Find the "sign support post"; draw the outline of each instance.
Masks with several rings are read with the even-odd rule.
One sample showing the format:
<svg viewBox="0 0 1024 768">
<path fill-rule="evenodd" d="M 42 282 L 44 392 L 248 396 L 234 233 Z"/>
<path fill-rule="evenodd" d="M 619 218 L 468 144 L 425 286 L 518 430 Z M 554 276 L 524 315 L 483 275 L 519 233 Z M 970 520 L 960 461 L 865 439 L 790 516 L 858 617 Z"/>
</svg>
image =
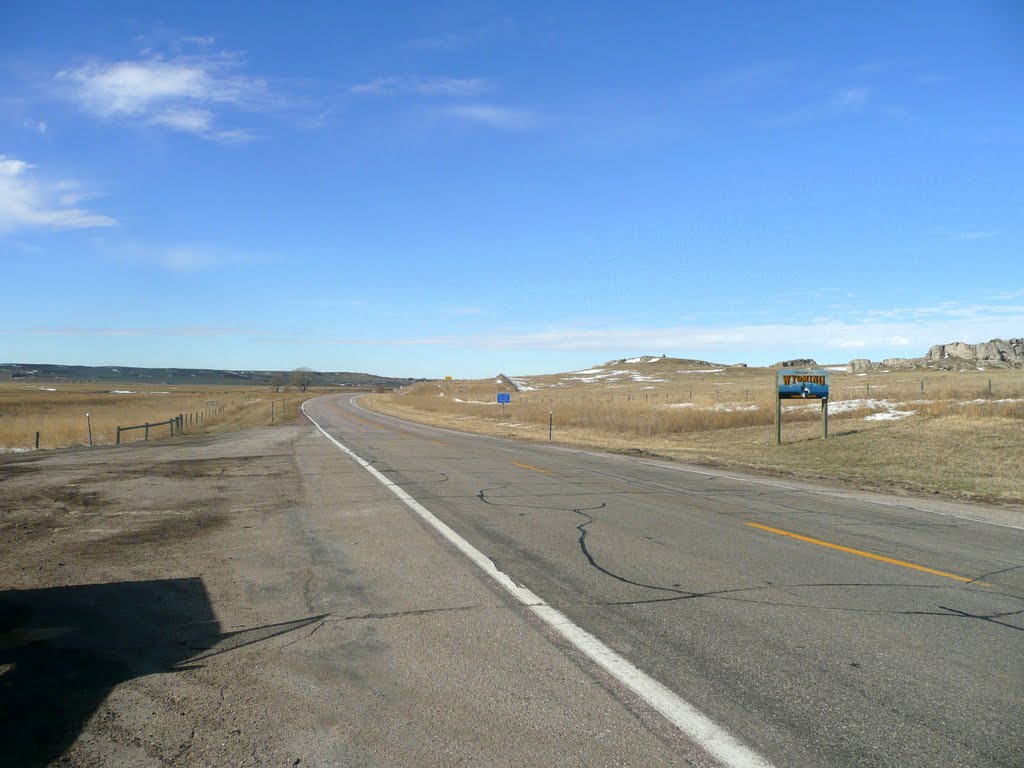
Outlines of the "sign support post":
<svg viewBox="0 0 1024 768">
<path fill-rule="evenodd" d="M 775 446 L 781 445 L 781 418 L 782 400 L 777 391 L 776 395 L 775 422 Z"/>
</svg>

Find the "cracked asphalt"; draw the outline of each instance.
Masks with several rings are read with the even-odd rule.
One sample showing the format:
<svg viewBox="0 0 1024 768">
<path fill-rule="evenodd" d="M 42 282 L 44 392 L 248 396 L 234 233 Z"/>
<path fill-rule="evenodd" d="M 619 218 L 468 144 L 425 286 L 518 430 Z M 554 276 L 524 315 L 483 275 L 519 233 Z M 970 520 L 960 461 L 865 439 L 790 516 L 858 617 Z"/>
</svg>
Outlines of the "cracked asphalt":
<svg viewBox="0 0 1024 768">
<path fill-rule="evenodd" d="M 7 764 L 78 766 L 710 765 L 710 761 L 655 714 L 540 625 L 379 483 L 308 424 L 150 444 L 6 457 L 0 462 L 0 737 Z M 1024 513 L 1012 510 L 861 495 L 611 456 L 477 437 L 417 426 L 361 410 L 346 396 L 328 396 L 306 405 L 313 418 L 487 555 L 504 571 L 778 766 L 1024 766 L 1024 632 L 1024 529 Z"/>
</svg>

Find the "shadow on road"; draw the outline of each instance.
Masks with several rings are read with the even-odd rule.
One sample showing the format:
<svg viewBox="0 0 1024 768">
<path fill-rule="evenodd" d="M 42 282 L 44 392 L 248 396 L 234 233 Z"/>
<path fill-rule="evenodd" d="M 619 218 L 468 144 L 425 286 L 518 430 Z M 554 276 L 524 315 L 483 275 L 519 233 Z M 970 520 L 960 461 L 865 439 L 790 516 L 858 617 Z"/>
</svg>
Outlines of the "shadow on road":
<svg viewBox="0 0 1024 768">
<path fill-rule="evenodd" d="M 141 675 L 186 670 L 188 664 L 324 620 L 323 615 L 234 633 L 222 633 L 204 585 L 200 578 L 84 585 L 0 592 L 0 745 L 6 765 L 43 766 L 61 755 L 74 741 L 92 714 L 116 685 Z"/>
</svg>

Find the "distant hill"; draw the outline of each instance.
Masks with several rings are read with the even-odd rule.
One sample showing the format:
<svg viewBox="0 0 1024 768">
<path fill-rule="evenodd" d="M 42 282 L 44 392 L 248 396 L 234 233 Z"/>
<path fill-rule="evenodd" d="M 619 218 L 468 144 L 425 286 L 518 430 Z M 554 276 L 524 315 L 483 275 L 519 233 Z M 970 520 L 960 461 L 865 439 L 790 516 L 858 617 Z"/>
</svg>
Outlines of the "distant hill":
<svg viewBox="0 0 1024 768">
<path fill-rule="evenodd" d="M 170 385 L 190 385 L 233 384 L 255 386 L 270 385 L 275 374 L 281 376 L 287 384 L 292 371 L 195 369 L 181 368 L 149 368 L 122 366 L 74 366 L 51 364 L 0 363 L 0 381 L 8 379 L 32 379 L 52 381 L 89 382 L 128 382 Z M 396 378 L 356 372 L 314 372 L 311 386 L 364 387 L 394 389 L 423 379 Z"/>
<path fill-rule="evenodd" d="M 728 364 L 685 358 L 643 355 L 635 357 L 612 360 L 590 369 L 560 373 L 523 376 L 506 376 L 500 373 L 494 382 L 520 392 L 551 388 L 577 387 L 591 385 L 626 385 L 638 383 L 654 384 L 675 381 L 690 380 L 692 374 L 718 375 L 727 371 L 757 370 L 748 368 L 745 363 Z"/>
<path fill-rule="evenodd" d="M 711 368 L 746 367 L 745 364 L 726 364 L 686 358 L 676 358 L 664 356 L 653 356 L 646 355 L 635 357 L 612 360 L 605 363 L 602 367 L 607 368 L 611 367 L 632 366 L 640 364 L 663 366 L 671 368 Z"/>
</svg>

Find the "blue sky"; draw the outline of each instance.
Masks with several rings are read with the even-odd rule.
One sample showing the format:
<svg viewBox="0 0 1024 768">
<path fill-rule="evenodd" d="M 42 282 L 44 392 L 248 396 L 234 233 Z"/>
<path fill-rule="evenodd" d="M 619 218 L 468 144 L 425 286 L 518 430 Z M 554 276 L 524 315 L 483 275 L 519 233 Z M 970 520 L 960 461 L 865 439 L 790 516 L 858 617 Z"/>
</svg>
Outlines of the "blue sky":
<svg viewBox="0 0 1024 768">
<path fill-rule="evenodd" d="M 830 362 L 924 354 L 932 343 L 1024 335 L 1024 6 L 1018 2 L 836 3 L 63 3 L 14 1 L 0 5 L 0 263 L 3 273 L 0 361 L 257 369 L 353 370 L 426 377 L 556 372 L 644 353 L 763 365 L 794 356 Z"/>
</svg>

